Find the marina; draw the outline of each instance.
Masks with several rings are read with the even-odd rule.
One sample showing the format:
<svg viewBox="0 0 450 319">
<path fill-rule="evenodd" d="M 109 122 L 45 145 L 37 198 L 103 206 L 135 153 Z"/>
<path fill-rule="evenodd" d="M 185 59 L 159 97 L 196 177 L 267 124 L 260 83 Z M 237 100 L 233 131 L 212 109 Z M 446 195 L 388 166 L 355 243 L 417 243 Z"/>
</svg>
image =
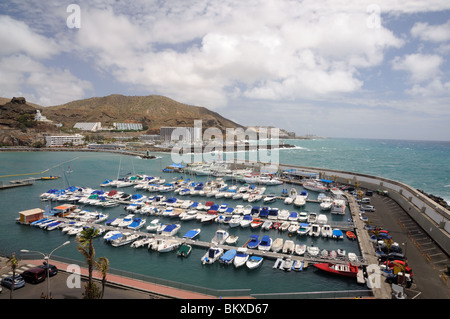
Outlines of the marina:
<svg viewBox="0 0 450 319">
<path fill-rule="evenodd" d="M 334 290 L 361 289 L 361 285 L 354 279 L 350 282 L 340 276 L 322 276 L 311 265 L 330 261 L 318 256 L 311 257 L 307 253 L 300 257 L 295 254 L 283 255 L 281 250 L 277 253 L 270 251 L 265 253 L 255 248 L 252 254 L 264 258 L 261 267 L 243 272 L 241 268 L 231 271 L 236 267 L 228 267 L 209 265 L 202 265 L 200 260 L 219 226 L 238 238 L 236 245 L 222 244 L 225 251 L 242 247 L 252 234 L 257 234 L 261 240 L 264 235 L 269 235 L 274 241 L 279 237 L 285 239 L 293 239 L 297 244 L 304 243 L 308 246 L 317 246 L 320 252 L 325 249 L 330 252 L 341 249 L 354 253 L 358 256 L 358 262 L 363 266 L 371 262 L 364 248 L 360 247 L 359 239 L 364 230 L 359 233 L 358 226 L 359 210 L 351 215 L 350 206 L 346 207 L 345 215 L 335 215 L 329 212 L 321 212 L 316 192 L 310 191 L 310 195 L 304 206 L 295 208 L 292 204 L 285 204 L 283 191 L 294 186 L 300 194 L 303 188 L 299 185 L 287 183 L 265 187 L 270 189 L 267 193 L 279 194 L 274 202 L 269 204 L 272 209 L 278 207 L 279 214 L 283 209 L 298 212 L 297 217 L 304 213 L 325 214 L 332 228 L 340 227 L 345 238 L 339 240 L 301 235 L 290 236 L 288 230 L 279 230 L 274 226 L 279 222 L 279 226 L 288 221 L 270 219 L 266 217 L 258 217 L 264 221 L 258 228 L 238 226 L 234 227 L 216 222 L 202 223 L 196 219 L 181 221 L 182 212 L 181 205 L 186 199 L 203 205 L 209 200 L 220 206 L 228 202 L 228 208 L 234 209 L 230 216 L 249 205 L 264 207 L 263 201 L 249 203 L 241 198 L 231 198 L 200 195 L 180 195 L 174 192 L 153 193 L 133 188 L 104 188 L 99 186 L 103 178 L 97 174 L 95 178 L 76 169 L 69 177 L 71 184 L 88 185 L 94 190 L 115 191 L 125 191 L 130 194 L 142 194 L 148 198 L 158 194 L 170 198 L 176 198 L 181 206 L 172 210 L 173 216 L 154 215 L 163 222 L 180 223 L 182 227 L 175 239 L 182 243 L 181 236 L 191 229 L 201 228 L 201 234 L 191 242 L 184 241 L 193 248 L 182 264 L 176 253 L 146 253 L 147 249 L 136 249 L 124 247 L 115 247 L 96 240 L 96 250 L 98 254 L 108 256 L 116 268 L 129 269 L 121 260 L 129 260 L 135 272 L 146 273 L 146 268 L 150 267 L 152 275 L 169 279 L 212 288 L 238 289 L 252 287 L 253 293 L 272 292 L 283 292 L 314 291 L 319 289 L 330 290 L 330 285 L 335 286 Z M 294 276 L 291 280 L 284 281 L 282 274 L 286 272 L 272 272 L 273 267 L 279 258 L 286 259 L 290 257 L 304 262 L 305 267 L 301 267 L 302 271 L 296 271 L 292 268 L 289 277 Z M 19 227 L 29 238 L 33 238 L 37 249 L 43 245 L 51 245 L 48 238 L 56 239 L 67 236 L 56 230 L 43 232 L 43 236 L 38 234 L 43 231 L 32 231 L 33 227 Z M 131 205 L 131 200 L 124 200 L 119 205 L 110 207 L 77 203 L 82 209 L 102 212 L 110 215 L 110 218 L 126 214 L 125 207 Z M 59 201 L 40 201 L 40 195 L 48 191 L 48 185 L 37 181 L 31 189 L 31 202 L 35 203 L 32 207 L 59 206 Z M 208 177 L 195 177 L 186 173 L 176 174 L 161 174 L 160 170 L 163 166 L 154 161 L 154 168 L 150 173 L 168 181 L 190 178 L 190 181 L 207 182 Z M 117 157 L 102 157 L 102 166 L 109 161 L 110 172 L 102 177 L 117 175 Z M 30 209 L 30 202 L 22 204 L 15 193 L 10 193 L 11 199 L 16 199 L 14 215 L 19 211 Z M 149 235 L 145 230 L 151 220 L 151 213 L 134 212 L 136 217 L 147 219 L 147 223 L 138 232 Z M 176 275 L 180 267 L 196 275 L 189 280 Z M 206 282 L 205 279 L 220 273 L 230 279 L 229 281 L 215 280 Z M 345 236 L 346 231 L 352 231 L 358 236 L 356 241 L 348 240 Z M 263 283 L 270 278 L 280 283 L 269 289 Z M 59 185 L 54 189 L 59 189 L 65 183 L 61 180 L 51 182 Z M 272 228 L 262 229 L 264 222 L 272 222 Z M 73 257 L 72 253 L 62 251 L 62 256 Z M 294 263 L 292 267 L 299 269 L 301 264 Z M 9 245 L 13 250 L 15 245 L 11 242 Z M 340 262 L 335 259 L 331 259 L 336 264 Z M 18 248 L 24 248 L 23 242 Z M 34 245 L 30 242 L 26 247 Z M 95 169 L 92 161 L 91 167 Z"/>
</svg>

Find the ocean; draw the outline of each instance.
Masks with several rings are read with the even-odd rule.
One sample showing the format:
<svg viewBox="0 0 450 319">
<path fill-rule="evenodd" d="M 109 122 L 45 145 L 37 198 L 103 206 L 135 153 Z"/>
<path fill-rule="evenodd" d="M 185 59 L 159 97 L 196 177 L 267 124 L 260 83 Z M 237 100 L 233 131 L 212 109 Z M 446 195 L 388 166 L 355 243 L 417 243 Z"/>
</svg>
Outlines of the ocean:
<svg viewBox="0 0 450 319">
<path fill-rule="evenodd" d="M 0 254 L 7 255 L 25 249 L 48 253 L 68 239 L 72 243 L 57 250 L 56 255 L 75 260 L 84 260 L 76 248 L 75 238 L 62 233 L 58 230 L 50 231 L 17 224 L 15 219 L 20 211 L 38 207 L 45 208 L 46 203 L 39 200 L 39 195 L 52 188 L 62 189 L 72 185 L 96 188 L 106 179 L 114 179 L 129 173 L 140 173 L 172 179 L 186 175 L 163 173 L 162 169 L 173 162 L 170 154 L 157 153 L 158 158 L 149 160 L 131 156 L 121 156 L 117 154 L 90 152 L 0 152 L 0 181 L 6 184 L 10 181 L 28 177 L 58 175 L 63 177 L 52 181 L 37 181 L 31 186 L 0 190 Z M 292 149 L 279 150 L 280 163 L 343 170 L 381 176 L 400 181 L 450 201 L 450 142 L 411 141 L 357 139 L 317 139 L 313 140 L 286 140 L 286 143 L 297 145 Z M 274 261 L 266 259 L 260 268 L 253 270 L 223 266 L 218 263 L 203 266 L 200 261 L 206 249 L 194 248 L 188 258 L 177 257 L 175 252 L 159 253 L 125 246 L 115 248 L 105 243 L 101 237 L 94 242 L 97 257 L 106 256 L 110 261 L 110 267 L 119 270 L 217 290 L 240 289 L 251 289 L 251 293 L 274 293 L 353 290 L 366 289 L 353 279 L 343 278 L 322 273 L 312 267 L 302 272 L 288 272 L 272 269 Z M 274 230 L 267 231 L 227 227 L 231 234 L 239 235 L 238 245 L 243 245 L 252 234 L 293 239 L 297 243 L 304 243 L 328 250 L 340 248 L 360 255 L 357 243 L 346 239 L 340 240 L 304 237 L 292 237 Z M 202 224 L 195 220 L 182 222 L 178 237 L 190 229 L 202 227 L 199 240 L 210 241 L 220 224 Z M 123 205 L 112 208 L 102 208 L 103 212 L 113 217 L 126 213 Z M 328 215 L 329 220 L 345 223 L 350 216 L 348 210 L 344 216 Z M 232 206 L 248 203 L 239 200 L 213 199 L 217 203 L 228 203 Z M 286 185 L 270 186 L 266 193 L 280 194 Z M 319 212 L 318 204 L 308 202 L 302 211 Z M 279 200 L 271 207 L 294 209 Z M 132 188 L 122 188 L 122 192 L 139 193 Z M 147 216 L 147 223 L 157 217 Z M 310 195 L 313 199 L 318 195 L 310 191 Z M 89 210 L 95 210 L 100 208 L 85 206 Z M 195 200 L 206 200 L 202 196 Z M 206 178 L 195 177 L 199 181 Z M 70 167 L 71 173 L 66 173 Z"/>
</svg>

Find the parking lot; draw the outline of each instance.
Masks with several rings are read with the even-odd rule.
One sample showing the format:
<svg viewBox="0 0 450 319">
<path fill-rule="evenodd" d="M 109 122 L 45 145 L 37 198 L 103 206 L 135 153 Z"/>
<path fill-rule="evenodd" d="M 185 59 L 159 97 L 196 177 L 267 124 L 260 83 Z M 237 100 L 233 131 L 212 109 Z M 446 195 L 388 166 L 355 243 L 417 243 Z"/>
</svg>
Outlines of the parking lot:
<svg viewBox="0 0 450 319">
<path fill-rule="evenodd" d="M 413 285 L 406 292 L 409 298 L 426 299 L 431 299 L 450 298 L 450 293 L 447 270 L 447 265 L 450 261 L 448 257 L 422 228 L 393 200 L 387 196 L 381 196 L 375 193 L 370 197 L 371 201 L 370 205 L 375 206 L 375 212 L 366 212 L 365 215 L 368 219 L 370 225 L 389 230 L 393 240 L 401 245 L 403 252 L 407 258 L 409 266 L 413 269 L 414 277 Z"/>
</svg>

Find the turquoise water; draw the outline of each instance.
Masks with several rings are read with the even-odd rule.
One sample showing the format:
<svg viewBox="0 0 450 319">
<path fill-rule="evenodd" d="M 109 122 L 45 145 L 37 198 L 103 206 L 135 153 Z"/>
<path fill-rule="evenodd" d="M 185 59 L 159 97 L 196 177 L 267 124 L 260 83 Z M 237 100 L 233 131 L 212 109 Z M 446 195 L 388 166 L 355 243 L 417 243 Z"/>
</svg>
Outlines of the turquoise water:
<svg viewBox="0 0 450 319">
<path fill-rule="evenodd" d="M 121 168 L 119 172 L 120 155 L 114 154 L 72 152 L 24 152 L 0 153 L 0 176 L 6 175 L 39 173 L 49 169 L 44 175 L 62 175 L 69 165 L 73 172 L 58 180 L 50 181 L 36 181 L 33 186 L 22 187 L 0 191 L 0 253 L 7 254 L 25 249 L 49 252 L 68 239 L 73 243 L 58 250 L 57 255 L 82 261 L 73 238 L 56 230 L 51 232 L 40 229 L 16 224 L 15 219 L 19 211 L 43 206 L 39 199 L 39 195 L 51 188 L 65 188 L 68 184 L 95 188 L 106 179 L 132 172 L 160 176 L 170 179 L 180 175 L 164 174 L 160 170 L 172 162 L 169 154 L 160 154 L 160 159 L 146 160 L 129 156 L 122 156 Z M 450 169 L 448 163 L 450 152 L 450 143 L 343 139 L 330 139 L 326 140 L 287 141 L 298 145 L 298 149 L 280 150 L 280 162 L 293 164 L 346 170 L 384 176 L 401 181 L 449 200 Z M 265 260 L 261 268 L 254 270 L 243 268 L 225 267 L 217 263 L 212 265 L 202 265 L 200 259 L 205 251 L 196 247 L 187 259 L 178 258 L 174 252 L 161 254 L 143 249 L 133 249 L 127 246 L 115 248 L 105 244 L 100 237 L 95 242 L 96 255 L 108 257 L 113 268 L 214 289 L 251 289 L 252 293 L 323 291 L 362 289 L 354 280 L 321 273 L 312 267 L 302 272 L 286 272 L 272 269 L 274 260 Z M 339 248 L 359 254 L 358 244 L 346 239 L 339 241 L 316 238 L 313 245 L 329 250 Z M 199 240 L 210 241 L 219 224 L 201 224 L 196 221 L 186 221 L 177 235 L 182 236 L 187 230 L 201 226 L 202 230 Z M 282 237 L 286 239 L 288 235 L 272 230 L 268 231 L 234 228 L 230 232 L 238 235 L 241 246 L 249 238 L 250 234 L 269 235 L 273 238 Z M 102 209 L 112 217 L 125 213 L 123 206 Z M 308 203 L 303 210 L 319 212 L 318 204 Z M 348 213 L 344 216 L 327 216 L 338 222 L 346 222 L 349 217 Z M 247 204 L 241 201 L 215 199 L 217 203 L 227 202 L 231 205 Z M 312 239 L 308 237 L 295 237 L 295 241 L 310 244 Z M 280 193 L 283 185 L 270 187 L 267 192 Z M 4 183 L 23 176 L 0 177 Z M 281 200 L 271 205 L 287 209 Z M 131 193 L 138 193 L 132 188 L 121 189 Z M 147 223 L 154 217 L 148 216 Z M 313 198 L 318 195 L 311 192 Z"/>
</svg>

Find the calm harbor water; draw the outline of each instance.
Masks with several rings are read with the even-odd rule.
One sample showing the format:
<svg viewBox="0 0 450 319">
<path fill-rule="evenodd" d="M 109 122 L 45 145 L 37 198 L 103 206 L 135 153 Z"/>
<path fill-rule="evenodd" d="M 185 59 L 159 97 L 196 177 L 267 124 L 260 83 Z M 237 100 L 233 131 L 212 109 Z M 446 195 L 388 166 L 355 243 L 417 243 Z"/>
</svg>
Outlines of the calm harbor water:
<svg viewBox="0 0 450 319">
<path fill-rule="evenodd" d="M 7 254 L 25 249 L 36 250 L 47 253 L 68 239 L 72 243 L 58 250 L 57 255 L 82 261 L 80 253 L 76 249 L 75 239 L 56 230 L 47 231 L 14 223 L 19 211 L 39 207 L 45 208 L 38 196 L 52 187 L 61 189 L 71 185 L 99 188 L 99 184 L 105 180 L 129 173 L 143 173 L 156 176 L 162 176 L 168 180 L 183 175 L 163 174 L 160 170 L 172 162 L 169 154 L 157 154 L 161 158 L 149 160 L 113 154 L 74 152 L 1 152 L 0 160 L 0 181 L 6 182 L 28 176 L 62 175 L 70 167 L 73 172 L 56 181 L 36 181 L 33 186 L 22 187 L 0 191 L 0 253 Z M 299 148 L 280 151 L 280 162 L 300 165 L 348 170 L 383 176 L 401 181 L 449 200 L 450 170 L 448 163 L 450 156 L 450 143 L 346 139 L 327 139 L 323 140 L 287 141 L 291 144 L 296 144 Z M 114 248 L 99 238 L 95 242 L 96 256 L 108 256 L 112 268 L 214 289 L 251 289 L 251 293 L 266 293 L 326 291 L 365 289 L 354 280 L 321 273 L 312 267 L 302 272 L 286 272 L 272 269 L 274 260 L 265 260 L 261 268 L 254 270 L 222 266 L 218 263 L 211 265 L 202 265 L 200 259 L 206 250 L 195 247 L 189 257 L 184 259 L 177 257 L 175 252 L 167 253 L 150 252 L 145 249 L 134 249 L 127 246 Z M 339 241 L 328 239 L 315 238 L 313 243 L 311 237 L 294 237 L 295 241 L 314 245 L 327 250 L 342 248 L 360 254 L 357 243 L 344 239 Z M 210 241 L 220 224 L 205 224 L 195 221 L 183 221 L 178 237 L 190 229 L 201 227 L 202 231 L 198 240 Z M 231 233 L 239 236 L 238 246 L 244 244 L 251 234 L 268 235 L 274 238 L 279 237 L 288 238 L 288 234 L 272 230 L 268 231 L 226 227 Z M 115 218 L 125 212 L 122 206 L 102 210 Z M 348 211 L 344 216 L 328 215 L 329 220 L 345 223 L 349 217 Z M 247 203 L 239 200 L 215 199 L 217 203 L 228 203 L 233 206 Z M 307 203 L 303 210 L 313 212 L 319 212 L 319 204 Z M 266 192 L 280 193 L 287 185 L 271 186 Z M 291 209 L 280 200 L 269 206 Z M 48 169 L 43 175 L 5 176 L 12 175 L 40 173 Z M 126 192 L 139 193 L 132 188 L 122 188 Z M 156 217 L 147 216 L 147 224 Z M 310 191 L 310 195 L 313 199 L 318 195 Z M 97 208 L 85 206 L 89 211 Z M 194 180 L 203 180 L 197 176 Z M 206 199 L 198 196 L 197 200 Z"/>
</svg>

